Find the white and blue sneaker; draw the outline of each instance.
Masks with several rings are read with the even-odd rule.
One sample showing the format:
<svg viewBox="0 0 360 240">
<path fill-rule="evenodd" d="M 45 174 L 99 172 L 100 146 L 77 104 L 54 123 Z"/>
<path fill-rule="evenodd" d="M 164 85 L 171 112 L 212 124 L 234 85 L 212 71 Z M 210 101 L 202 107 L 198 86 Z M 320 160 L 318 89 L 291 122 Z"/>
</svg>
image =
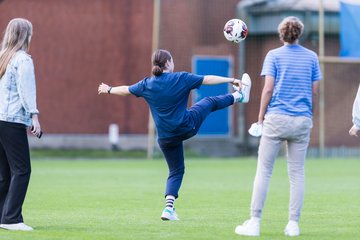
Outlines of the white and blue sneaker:
<svg viewBox="0 0 360 240">
<path fill-rule="evenodd" d="M 238 102 L 243 103 L 247 103 L 249 102 L 251 86 L 251 80 L 250 76 L 246 73 L 245 72 L 242 76 L 241 83 L 241 88 L 237 86 L 233 85 L 234 90 L 240 93 L 240 97 L 235 100 Z"/>
<path fill-rule="evenodd" d="M 181 220 L 178 217 L 176 211 L 175 213 L 175 208 L 170 208 L 166 207 L 163 211 L 161 217 L 162 220 L 167 221 Z"/>
</svg>

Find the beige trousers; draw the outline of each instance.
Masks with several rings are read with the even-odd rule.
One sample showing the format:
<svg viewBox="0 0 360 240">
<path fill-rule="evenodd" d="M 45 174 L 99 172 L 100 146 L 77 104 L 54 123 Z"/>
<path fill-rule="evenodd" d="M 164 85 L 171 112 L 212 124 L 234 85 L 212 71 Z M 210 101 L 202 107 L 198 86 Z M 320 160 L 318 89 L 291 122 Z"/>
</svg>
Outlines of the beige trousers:
<svg viewBox="0 0 360 240">
<path fill-rule="evenodd" d="M 257 169 L 253 187 L 253 191 L 251 205 L 251 216 L 261 218 L 268 190 L 269 183 L 272 172 L 275 159 L 281 147 L 282 142 L 286 142 L 287 146 L 287 156 L 288 174 L 290 185 L 289 220 L 299 221 L 304 197 L 304 166 L 312 125 L 312 119 L 307 117 L 299 116 L 292 116 L 277 114 L 267 114 L 263 123 L 263 130 L 258 152 L 258 158 Z"/>
</svg>

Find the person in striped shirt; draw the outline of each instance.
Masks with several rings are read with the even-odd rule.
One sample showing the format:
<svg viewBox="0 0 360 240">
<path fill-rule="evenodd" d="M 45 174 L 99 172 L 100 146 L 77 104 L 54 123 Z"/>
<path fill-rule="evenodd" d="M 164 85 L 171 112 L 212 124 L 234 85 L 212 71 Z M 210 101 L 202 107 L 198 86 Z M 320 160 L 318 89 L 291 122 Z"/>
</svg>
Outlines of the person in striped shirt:
<svg viewBox="0 0 360 240">
<path fill-rule="evenodd" d="M 360 128 L 360 84 L 353 104 L 352 119 L 353 125 L 349 131 L 349 134 L 352 136 L 358 137 L 359 136 Z"/>
<path fill-rule="evenodd" d="M 284 231 L 286 236 L 298 236 L 300 232 L 298 224 L 303 203 L 304 195 L 304 164 L 312 126 L 313 103 L 318 95 L 319 81 L 322 78 L 317 54 L 299 44 L 299 37 L 303 34 L 304 25 L 298 18 L 291 16 L 286 18 L 278 25 L 279 38 L 283 42 L 283 46 L 269 51 L 264 60 L 261 76 L 265 78 L 265 83 L 262 91 L 260 107 L 257 124 L 262 127 L 262 133 L 258 153 L 257 171 L 255 176 L 251 204 L 251 218 L 243 224 L 236 227 L 235 232 L 240 235 L 260 236 L 260 224 L 274 162 L 283 142 L 287 143 L 287 161 L 290 186 L 289 219 Z"/>
</svg>

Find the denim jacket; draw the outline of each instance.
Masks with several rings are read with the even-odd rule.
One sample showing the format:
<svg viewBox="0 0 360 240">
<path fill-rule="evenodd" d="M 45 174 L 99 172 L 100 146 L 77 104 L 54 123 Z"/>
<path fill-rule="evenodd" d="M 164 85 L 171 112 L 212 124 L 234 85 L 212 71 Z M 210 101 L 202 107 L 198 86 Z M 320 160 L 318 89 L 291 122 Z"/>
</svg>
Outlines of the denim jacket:
<svg viewBox="0 0 360 240">
<path fill-rule="evenodd" d="M 33 114 L 38 114 L 36 99 L 36 86 L 33 62 L 31 56 L 26 53 L 25 51 L 19 50 L 14 55 L 7 66 L 5 74 L 0 79 L 0 121 L 14 122 L 24 124 L 27 126 L 31 126 L 32 122 L 31 118 Z"/>
</svg>

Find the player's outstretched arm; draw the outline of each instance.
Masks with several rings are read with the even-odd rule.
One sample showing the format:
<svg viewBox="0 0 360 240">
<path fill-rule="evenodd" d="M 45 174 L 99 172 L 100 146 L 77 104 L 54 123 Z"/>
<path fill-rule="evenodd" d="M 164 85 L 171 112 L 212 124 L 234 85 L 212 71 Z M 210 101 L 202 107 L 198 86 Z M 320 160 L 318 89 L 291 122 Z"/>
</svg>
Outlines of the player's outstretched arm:
<svg viewBox="0 0 360 240">
<path fill-rule="evenodd" d="M 102 94 L 103 93 L 117 95 L 122 96 L 126 96 L 131 95 L 130 90 L 129 92 L 129 87 L 124 85 L 125 86 L 122 86 L 112 87 L 104 83 L 101 83 L 98 88 L 98 94 Z"/>
<path fill-rule="evenodd" d="M 202 84 L 207 85 L 212 85 L 224 83 L 231 83 L 238 86 L 240 85 L 240 81 L 239 79 L 224 77 L 212 75 L 205 75 Z"/>
</svg>

